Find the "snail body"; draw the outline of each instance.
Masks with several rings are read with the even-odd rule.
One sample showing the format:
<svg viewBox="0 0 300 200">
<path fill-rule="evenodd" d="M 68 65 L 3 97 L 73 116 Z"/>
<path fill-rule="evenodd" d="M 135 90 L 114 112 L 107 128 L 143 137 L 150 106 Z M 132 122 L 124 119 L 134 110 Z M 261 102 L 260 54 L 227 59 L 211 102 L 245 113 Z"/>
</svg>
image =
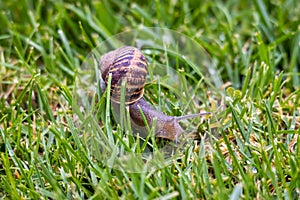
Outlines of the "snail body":
<svg viewBox="0 0 300 200">
<path fill-rule="evenodd" d="M 183 119 L 195 117 L 209 113 L 201 113 L 177 117 L 175 116 L 169 116 L 156 110 L 143 98 L 144 88 L 148 71 L 148 65 L 146 60 L 141 51 L 134 47 L 129 46 L 125 46 L 110 52 L 103 55 L 100 60 L 100 69 L 102 76 L 102 80 L 107 84 L 109 74 L 112 74 L 111 89 L 111 95 L 112 105 L 118 113 L 120 104 L 121 84 L 125 79 L 126 83 L 125 104 L 129 107 L 129 111 L 131 120 L 131 124 L 133 131 L 138 133 L 142 136 L 147 136 L 148 132 L 141 113 L 140 109 L 142 110 L 148 124 L 151 128 L 156 118 L 155 137 L 158 137 L 177 141 L 184 131 L 182 127 L 180 126 L 179 121 Z"/>
<path fill-rule="evenodd" d="M 154 109 L 153 108 L 144 98 L 142 98 L 130 106 L 129 109 L 130 114 L 132 121 L 132 126 L 135 131 L 139 131 L 142 133 L 148 132 L 145 125 L 141 114 L 139 110 L 139 106 L 143 112 L 144 115 L 149 126 L 150 127 L 152 127 L 154 121 L 156 118 L 156 123 L 155 136 L 171 140 L 177 140 L 184 131 L 181 126 L 180 126 L 176 117 L 167 115 Z"/>
</svg>

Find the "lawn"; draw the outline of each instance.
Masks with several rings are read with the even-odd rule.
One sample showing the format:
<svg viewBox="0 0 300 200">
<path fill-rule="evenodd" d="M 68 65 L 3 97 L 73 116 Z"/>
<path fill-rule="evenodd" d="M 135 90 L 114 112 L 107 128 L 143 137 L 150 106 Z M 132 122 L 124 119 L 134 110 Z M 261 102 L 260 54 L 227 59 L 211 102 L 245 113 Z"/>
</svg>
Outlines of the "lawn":
<svg viewBox="0 0 300 200">
<path fill-rule="evenodd" d="M 300 4 L 298 0 L 276 1 L 255 0 L 251 1 L 151 1 L 142 3 L 127 1 L 53 1 L 14 0 L 0 2 L 0 199 L 300 199 L 300 13 Z M 129 115 L 124 104 L 124 95 L 121 95 L 120 119 L 115 117 L 113 104 L 110 100 L 111 90 L 101 91 L 98 64 L 101 55 L 123 45 L 140 47 L 148 62 L 149 68 L 145 88 L 144 97 L 154 109 L 173 117 L 206 112 L 211 114 L 179 121 L 185 132 L 179 140 L 175 142 L 155 137 L 155 123 L 162 123 L 155 118 L 152 126 L 147 125 L 148 137 L 142 138 L 133 135 Z M 108 77 L 108 88 L 112 85 Z"/>
</svg>

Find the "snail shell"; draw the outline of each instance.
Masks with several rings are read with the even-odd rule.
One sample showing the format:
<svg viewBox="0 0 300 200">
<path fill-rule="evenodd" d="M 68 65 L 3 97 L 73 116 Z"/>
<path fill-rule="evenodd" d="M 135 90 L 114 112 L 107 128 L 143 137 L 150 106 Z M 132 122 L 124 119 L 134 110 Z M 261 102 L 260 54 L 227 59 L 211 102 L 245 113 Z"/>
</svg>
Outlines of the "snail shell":
<svg viewBox="0 0 300 200">
<path fill-rule="evenodd" d="M 109 74 L 112 74 L 111 87 L 111 100 L 116 103 L 120 103 L 122 82 L 126 80 L 125 101 L 125 105 L 131 104 L 137 101 L 142 98 L 144 92 L 144 88 L 148 71 L 148 65 L 145 57 L 140 50 L 134 47 L 129 46 L 125 46 L 120 48 L 103 55 L 100 61 L 100 65 L 102 74 L 102 78 L 107 85 Z"/>
</svg>

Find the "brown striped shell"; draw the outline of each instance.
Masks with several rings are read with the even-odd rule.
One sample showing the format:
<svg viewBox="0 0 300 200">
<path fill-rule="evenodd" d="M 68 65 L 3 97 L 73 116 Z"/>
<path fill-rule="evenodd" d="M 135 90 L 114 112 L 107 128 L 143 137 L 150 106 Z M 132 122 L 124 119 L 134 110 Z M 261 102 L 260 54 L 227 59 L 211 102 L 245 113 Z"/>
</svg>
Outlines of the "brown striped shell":
<svg viewBox="0 0 300 200">
<path fill-rule="evenodd" d="M 112 74 L 111 89 L 111 100 L 117 103 L 120 103 L 122 83 L 124 81 L 126 81 L 125 104 L 131 104 L 139 100 L 143 96 L 146 79 L 148 72 L 148 65 L 146 59 L 140 50 L 134 47 L 129 46 L 125 46 L 112 51 L 111 51 L 101 57 L 100 64 L 102 74 L 102 78 L 107 85 L 109 74 Z"/>
</svg>

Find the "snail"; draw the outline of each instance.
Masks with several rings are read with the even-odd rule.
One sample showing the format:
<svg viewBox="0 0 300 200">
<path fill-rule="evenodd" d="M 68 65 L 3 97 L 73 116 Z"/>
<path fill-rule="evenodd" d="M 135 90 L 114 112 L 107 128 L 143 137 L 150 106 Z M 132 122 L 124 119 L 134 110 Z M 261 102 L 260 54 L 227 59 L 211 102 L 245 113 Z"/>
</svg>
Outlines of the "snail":
<svg viewBox="0 0 300 200">
<path fill-rule="evenodd" d="M 141 109 L 149 126 L 151 128 L 156 117 L 155 137 L 158 137 L 178 141 L 179 137 L 184 133 L 184 130 L 179 123 L 180 120 L 186 119 L 208 114 L 207 112 L 182 116 L 169 116 L 156 110 L 143 98 L 144 88 L 148 71 L 148 65 L 145 57 L 139 49 L 131 46 L 125 46 L 109 52 L 101 56 L 100 61 L 100 67 L 102 82 L 105 82 L 104 86 L 102 90 L 106 88 L 108 81 L 109 73 L 112 76 L 110 89 L 112 106 L 115 107 L 118 113 L 121 95 L 120 89 L 121 90 L 122 81 L 126 80 L 125 103 L 128 106 L 131 120 L 131 126 L 134 132 L 138 132 L 141 136 L 147 136 L 148 132 L 141 113 L 140 110 Z"/>
</svg>

